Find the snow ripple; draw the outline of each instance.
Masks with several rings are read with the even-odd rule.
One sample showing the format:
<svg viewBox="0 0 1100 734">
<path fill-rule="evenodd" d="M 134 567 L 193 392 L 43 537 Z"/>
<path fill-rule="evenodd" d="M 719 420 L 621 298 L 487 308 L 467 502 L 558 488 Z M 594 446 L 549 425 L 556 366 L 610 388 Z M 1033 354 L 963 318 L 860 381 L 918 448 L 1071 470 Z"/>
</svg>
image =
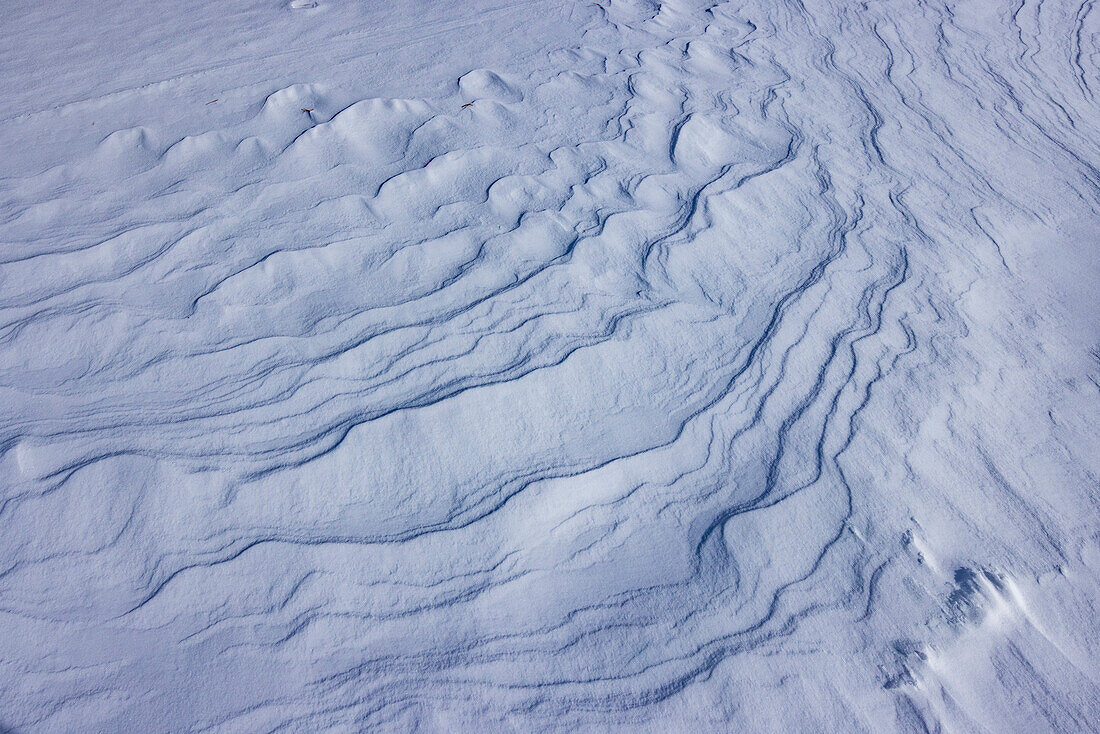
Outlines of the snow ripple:
<svg viewBox="0 0 1100 734">
<path fill-rule="evenodd" d="M 1096 649 L 1098 367 L 1094 297 L 1100 186 L 1094 4 L 725 2 L 616 0 L 559 6 L 577 25 L 526 67 L 465 69 L 436 97 L 345 99 L 324 84 L 291 84 L 257 100 L 241 121 L 171 140 L 156 123 L 113 131 L 86 155 L 42 172 L 0 179 L 0 549 L 0 723 L 20 730 L 318 730 L 734 726 L 754 730 L 1086 730 L 1100 719 Z M 538 3 L 500 8 L 506 19 L 539 12 Z"/>
</svg>

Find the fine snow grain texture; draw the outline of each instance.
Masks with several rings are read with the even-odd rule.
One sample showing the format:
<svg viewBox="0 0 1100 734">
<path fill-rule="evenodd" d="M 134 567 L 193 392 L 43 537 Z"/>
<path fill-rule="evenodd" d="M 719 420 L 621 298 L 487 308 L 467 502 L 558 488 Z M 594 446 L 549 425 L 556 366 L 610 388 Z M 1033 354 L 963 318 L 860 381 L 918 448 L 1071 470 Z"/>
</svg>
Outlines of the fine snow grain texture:
<svg viewBox="0 0 1100 734">
<path fill-rule="evenodd" d="M 337 0 L 143 3 L 7 3 L 0 37 L 0 730 L 16 732 L 678 731 L 1083 732 L 1100 723 L 1100 104 L 1100 12 L 1092 0 L 846 0 L 343 2 Z"/>
</svg>

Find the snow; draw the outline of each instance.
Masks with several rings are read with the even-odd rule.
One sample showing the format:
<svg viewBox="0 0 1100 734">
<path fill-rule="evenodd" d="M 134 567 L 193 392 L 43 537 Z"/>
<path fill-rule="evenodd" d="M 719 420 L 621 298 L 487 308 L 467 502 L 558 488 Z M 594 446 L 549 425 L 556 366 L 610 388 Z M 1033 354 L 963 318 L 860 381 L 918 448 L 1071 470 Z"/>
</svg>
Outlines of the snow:
<svg viewBox="0 0 1100 734">
<path fill-rule="evenodd" d="M 58 1 L 8 5 L 0 35 L 0 639 L 0 731 L 1021 731 L 1096 731 L 1100 720 L 1100 235 L 1100 106 L 1096 103 L 1100 17 L 1092 2 L 687 0 L 341 2 L 337 0 L 144 3 Z"/>
</svg>

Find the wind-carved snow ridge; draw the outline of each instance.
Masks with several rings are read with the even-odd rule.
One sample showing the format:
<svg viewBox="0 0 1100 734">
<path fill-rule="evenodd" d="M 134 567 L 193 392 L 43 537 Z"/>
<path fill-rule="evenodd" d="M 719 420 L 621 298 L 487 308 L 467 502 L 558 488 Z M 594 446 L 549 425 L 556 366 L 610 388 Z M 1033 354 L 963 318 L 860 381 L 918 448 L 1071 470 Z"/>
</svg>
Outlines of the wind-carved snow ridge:
<svg viewBox="0 0 1100 734">
<path fill-rule="evenodd" d="M 362 8 L 324 1 L 165 9 L 173 22 L 118 4 L 90 21 L 74 3 L 49 4 L 1 34 L 13 59 L 48 49 L 40 64 L 0 72 L 0 86 L 19 104 L 3 116 L 0 192 L 0 731 L 362 731 L 389 730 L 1088 731 L 1100 720 L 1100 651 L 1095 640 L 1100 566 L 1100 367 L 1096 299 L 1100 222 L 1100 111 L 1096 99 L 1099 17 L 1091 1 L 827 3 L 622 0 Z M 88 24 L 102 24 L 103 60 L 85 60 Z"/>
</svg>

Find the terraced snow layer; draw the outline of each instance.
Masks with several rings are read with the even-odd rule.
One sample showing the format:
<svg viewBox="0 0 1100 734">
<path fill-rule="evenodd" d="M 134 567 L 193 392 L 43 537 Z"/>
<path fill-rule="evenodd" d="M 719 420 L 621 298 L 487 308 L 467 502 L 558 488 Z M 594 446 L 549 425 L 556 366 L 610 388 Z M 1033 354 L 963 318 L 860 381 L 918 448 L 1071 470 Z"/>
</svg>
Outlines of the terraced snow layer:
<svg viewBox="0 0 1100 734">
<path fill-rule="evenodd" d="M 153 2 L 6 2 L 0 41 L 0 728 L 10 732 L 523 731 L 841 731 L 1076 732 L 1100 729 L 1100 309 L 1099 11 L 1092 0 L 653 1 Z"/>
</svg>

